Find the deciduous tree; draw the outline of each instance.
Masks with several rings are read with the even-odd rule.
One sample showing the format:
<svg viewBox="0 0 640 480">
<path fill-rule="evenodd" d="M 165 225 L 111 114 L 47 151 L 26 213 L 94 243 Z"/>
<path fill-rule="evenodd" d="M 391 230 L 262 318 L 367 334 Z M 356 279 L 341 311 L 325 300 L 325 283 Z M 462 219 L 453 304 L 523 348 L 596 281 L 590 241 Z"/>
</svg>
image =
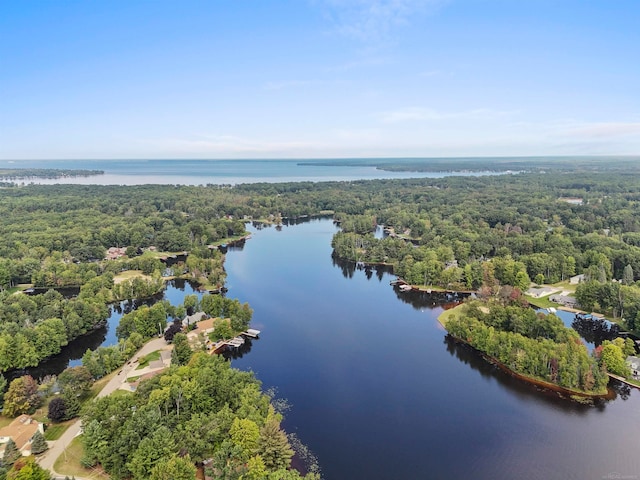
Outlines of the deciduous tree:
<svg viewBox="0 0 640 480">
<path fill-rule="evenodd" d="M 4 413 L 8 416 L 16 416 L 25 413 L 29 413 L 35 410 L 40 405 L 41 400 L 38 394 L 38 387 L 36 382 L 31 376 L 27 375 L 14 379 L 10 384 L 4 399 Z"/>
</svg>

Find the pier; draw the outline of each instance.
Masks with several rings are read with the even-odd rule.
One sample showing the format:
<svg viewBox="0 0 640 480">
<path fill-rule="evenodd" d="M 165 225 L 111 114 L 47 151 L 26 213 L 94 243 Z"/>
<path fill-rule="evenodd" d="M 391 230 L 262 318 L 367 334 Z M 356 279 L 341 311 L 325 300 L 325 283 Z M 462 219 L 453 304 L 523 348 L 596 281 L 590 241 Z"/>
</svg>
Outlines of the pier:
<svg viewBox="0 0 640 480">
<path fill-rule="evenodd" d="M 218 354 L 224 351 L 229 348 L 238 348 L 242 346 L 245 342 L 247 337 L 257 339 L 261 332 L 258 330 L 253 329 L 249 329 L 246 331 L 241 333 L 236 337 L 229 340 L 222 340 L 216 343 L 210 351 L 212 353 Z"/>
</svg>

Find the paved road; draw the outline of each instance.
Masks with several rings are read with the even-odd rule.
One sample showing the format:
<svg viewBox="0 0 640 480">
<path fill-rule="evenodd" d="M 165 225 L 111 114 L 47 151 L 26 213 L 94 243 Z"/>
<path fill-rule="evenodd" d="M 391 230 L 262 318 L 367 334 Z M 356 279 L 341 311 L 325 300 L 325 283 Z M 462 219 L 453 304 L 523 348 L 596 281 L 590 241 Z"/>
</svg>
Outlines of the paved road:
<svg viewBox="0 0 640 480">
<path fill-rule="evenodd" d="M 58 457 L 63 454 L 69 444 L 81 432 L 81 421 L 79 419 L 72 423 L 59 439 L 50 443 L 50 449 L 42 456 L 38 460 L 40 466 L 50 471 L 55 478 L 64 479 L 65 476 L 55 472 L 53 466 Z M 118 374 L 115 375 L 103 388 L 96 397 L 103 397 L 110 394 L 119 388 L 126 379 L 129 372 L 138 367 L 138 361 L 131 361 L 123 366 Z M 133 359 L 141 358 L 154 351 L 164 349 L 171 349 L 173 345 L 167 345 L 163 337 L 152 340 L 146 343 L 133 357 Z M 74 477 L 78 480 L 91 480 L 88 478 Z"/>
</svg>

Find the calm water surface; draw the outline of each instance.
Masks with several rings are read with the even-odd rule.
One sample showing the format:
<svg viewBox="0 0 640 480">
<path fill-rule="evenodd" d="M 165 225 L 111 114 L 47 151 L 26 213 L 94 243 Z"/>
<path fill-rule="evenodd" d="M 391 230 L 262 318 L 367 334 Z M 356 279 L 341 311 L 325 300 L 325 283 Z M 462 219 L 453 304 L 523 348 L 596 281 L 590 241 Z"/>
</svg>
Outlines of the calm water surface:
<svg viewBox="0 0 640 480">
<path fill-rule="evenodd" d="M 254 342 L 250 353 L 232 362 L 237 368 L 254 370 L 266 387 L 275 387 L 293 406 L 286 419 L 285 427 L 299 436 L 318 456 L 325 479 L 591 479 L 640 477 L 640 456 L 636 453 L 640 438 L 640 392 L 618 388 L 617 399 L 594 406 L 582 406 L 540 391 L 505 375 L 465 348 L 448 343 L 436 319 L 442 309 L 426 298 L 406 298 L 389 286 L 390 274 L 347 269 L 332 263 L 330 241 L 335 229 L 331 221 L 323 220 L 280 229 L 268 228 L 255 232 L 242 250 L 231 252 L 227 258 L 229 296 L 249 302 L 255 311 L 253 326 L 263 331 L 260 341 Z"/>
<path fill-rule="evenodd" d="M 336 228 L 330 220 L 316 220 L 299 225 L 253 230 L 253 237 L 242 246 L 229 248 L 227 263 L 229 297 L 249 302 L 254 310 L 253 326 L 263 332 L 247 354 L 232 361 L 235 367 L 253 370 L 266 387 L 273 387 L 293 405 L 285 420 L 285 429 L 294 433 L 317 454 L 325 480 L 452 479 L 571 479 L 640 478 L 640 455 L 636 452 L 640 439 L 640 392 L 616 385 L 616 399 L 589 407 L 560 399 L 555 394 L 539 391 L 502 373 L 468 349 L 449 342 L 437 320 L 445 298 L 400 293 L 388 284 L 393 277 L 382 270 L 358 270 L 332 260 L 330 242 Z M 68 364 L 76 365 L 86 349 L 116 343 L 115 328 L 123 311 L 114 311 L 109 326 L 72 343 L 65 351 L 29 373 L 35 376 L 61 372 Z M 170 283 L 164 295 L 176 306 L 194 289 L 187 283 Z"/>
<path fill-rule="evenodd" d="M 110 315 L 107 320 L 107 325 L 73 341 L 63 348 L 62 352 L 43 361 L 36 367 L 12 371 L 8 376 L 14 378 L 26 374 L 31 375 L 35 378 L 40 378 L 46 375 L 59 375 L 66 367 L 81 365 L 83 356 L 87 349 L 94 350 L 100 346 L 107 346 L 116 345 L 118 341 L 116 334 L 116 329 L 123 315 L 143 305 L 151 305 L 156 302 L 164 299 L 169 300 L 172 305 L 182 305 L 185 295 L 194 294 L 201 298 L 202 293 L 196 290 L 194 286 L 186 281 L 177 279 L 167 282 L 165 290 L 160 294 L 151 299 L 139 301 L 125 301 L 110 307 Z M 69 296 L 77 295 L 77 289 L 59 289 L 63 292 L 68 290 Z M 47 290 L 42 288 L 43 292 Z"/>
<path fill-rule="evenodd" d="M 26 183 L 49 184 L 88 184 L 111 185 L 167 184 L 176 185 L 198 185 L 215 184 L 230 185 L 242 183 L 313 181 L 346 181 L 370 179 L 413 178 L 423 177 L 438 178 L 451 175 L 470 176 L 495 175 L 495 172 L 393 172 L 380 170 L 374 167 L 362 165 L 351 166 L 319 165 L 300 160 L 182 160 L 84 160 L 12 161 L 0 160 L 0 168 L 41 168 L 101 170 L 106 173 L 97 176 L 50 179 L 31 178 L 19 181 Z"/>
</svg>

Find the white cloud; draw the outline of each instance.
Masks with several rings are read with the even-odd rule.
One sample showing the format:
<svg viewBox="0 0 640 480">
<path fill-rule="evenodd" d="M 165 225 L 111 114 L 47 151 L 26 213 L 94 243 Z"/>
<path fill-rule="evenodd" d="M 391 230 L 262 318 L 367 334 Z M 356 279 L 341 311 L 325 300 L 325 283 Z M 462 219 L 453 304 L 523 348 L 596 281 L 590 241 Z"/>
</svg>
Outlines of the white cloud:
<svg viewBox="0 0 640 480">
<path fill-rule="evenodd" d="M 432 70 L 428 71 L 422 72 L 418 75 L 421 77 L 426 77 L 424 78 L 439 76 L 443 74 L 444 73 L 440 70 Z"/>
<path fill-rule="evenodd" d="M 382 40 L 389 36 L 393 31 L 409 23 L 412 17 L 442 4 L 445 0 L 320 0 L 337 31 L 342 35 L 366 42 Z"/>
<path fill-rule="evenodd" d="M 264 90 L 280 90 L 294 88 L 309 86 L 311 85 L 321 83 L 313 80 L 289 80 L 291 81 L 269 82 L 264 86 Z"/>
<path fill-rule="evenodd" d="M 405 122 L 432 121 L 438 121 L 455 119 L 462 120 L 486 120 L 506 117 L 518 113 L 513 111 L 501 111 L 484 108 L 458 112 L 440 112 L 434 109 L 419 107 L 406 107 L 391 111 L 383 112 L 377 115 L 379 122 L 391 124 Z"/>
<path fill-rule="evenodd" d="M 568 126 L 564 130 L 559 132 L 560 135 L 570 137 L 605 138 L 629 136 L 640 136 L 640 122 L 599 122 L 595 123 L 585 123 L 580 125 Z"/>
</svg>

